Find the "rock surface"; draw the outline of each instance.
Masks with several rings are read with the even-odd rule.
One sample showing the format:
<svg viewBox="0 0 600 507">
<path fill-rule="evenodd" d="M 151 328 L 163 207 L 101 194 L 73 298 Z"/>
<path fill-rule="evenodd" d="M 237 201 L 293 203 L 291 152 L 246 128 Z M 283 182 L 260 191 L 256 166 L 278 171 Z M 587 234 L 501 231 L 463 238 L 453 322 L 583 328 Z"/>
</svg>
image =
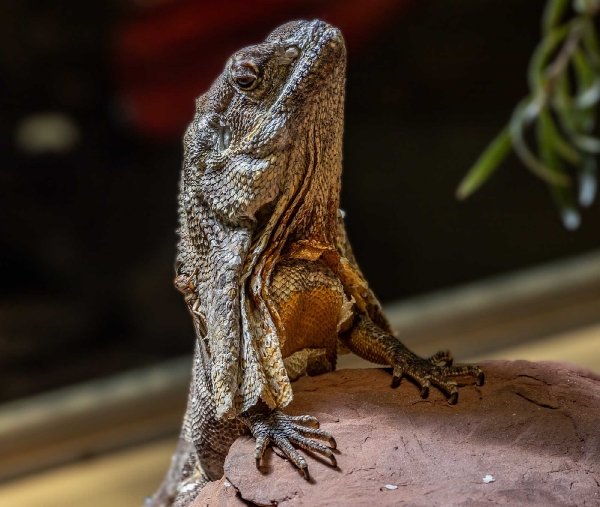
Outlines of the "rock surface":
<svg viewBox="0 0 600 507">
<path fill-rule="evenodd" d="M 268 449 L 260 471 L 256 469 L 252 455 L 254 443 L 249 436 L 239 438 L 232 447 L 225 463 L 225 477 L 219 482 L 208 484 L 193 507 L 258 505 L 299 506 L 477 506 L 481 505 L 600 506 L 600 382 L 597 376 L 562 364 L 496 361 L 483 364 L 487 384 L 479 388 L 465 377 L 457 406 L 448 405 L 443 394 L 433 388 L 427 401 L 420 399 L 418 388 L 406 379 L 398 389 L 390 389 L 390 375 L 382 370 L 343 370 L 315 377 L 303 377 L 294 384 L 294 400 L 286 411 L 291 414 L 310 414 L 318 417 L 322 427 L 334 435 L 338 444 L 338 468 L 332 468 L 327 460 L 305 451 L 312 479 L 308 483 L 291 464 Z"/>
</svg>

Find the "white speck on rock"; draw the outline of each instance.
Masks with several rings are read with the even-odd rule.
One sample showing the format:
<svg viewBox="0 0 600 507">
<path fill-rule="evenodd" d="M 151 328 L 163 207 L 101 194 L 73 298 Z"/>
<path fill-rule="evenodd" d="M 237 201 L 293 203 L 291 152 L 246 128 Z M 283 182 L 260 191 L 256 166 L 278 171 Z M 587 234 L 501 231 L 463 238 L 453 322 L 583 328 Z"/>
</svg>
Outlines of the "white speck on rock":
<svg viewBox="0 0 600 507">
<path fill-rule="evenodd" d="M 389 490 L 393 490 L 398 489 L 398 486 L 396 485 L 386 484 L 384 487 Z"/>
<path fill-rule="evenodd" d="M 224 486 L 227 488 L 231 486 L 232 485 L 228 482 L 224 482 Z"/>
<path fill-rule="evenodd" d="M 483 482 L 487 484 L 495 481 L 495 478 L 491 475 L 487 474 L 483 479 Z"/>
</svg>

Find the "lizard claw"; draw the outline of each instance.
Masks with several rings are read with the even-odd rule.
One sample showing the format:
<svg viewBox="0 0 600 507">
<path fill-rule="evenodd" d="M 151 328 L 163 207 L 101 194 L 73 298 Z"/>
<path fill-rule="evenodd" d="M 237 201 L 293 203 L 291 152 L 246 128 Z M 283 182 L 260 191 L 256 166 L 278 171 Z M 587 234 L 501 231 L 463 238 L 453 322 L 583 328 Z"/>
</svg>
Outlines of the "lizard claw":
<svg viewBox="0 0 600 507">
<path fill-rule="evenodd" d="M 308 470 L 308 466 L 305 467 L 301 469 L 303 473 L 305 480 L 310 481 L 310 475 Z"/>
<path fill-rule="evenodd" d="M 311 480 L 306 461 L 298 452 L 294 445 L 307 450 L 317 452 L 329 458 L 333 466 L 337 467 L 337 461 L 332 451 L 338 446 L 332 435 L 318 427 L 314 427 L 315 423 L 318 425 L 316 418 L 309 416 L 290 416 L 278 411 L 270 411 L 252 410 L 242 418 L 248 425 L 256 439 L 254 456 L 257 468 L 260 467 L 261 459 L 269 443 L 275 444 L 283 453 L 287 459 L 299 468 L 306 480 Z M 312 440 L 313 437 L 329 441 L 329 447 L 319 442 Z M 310 423 L 313 427 L 305 426 Z"/>
<path fill-rule="evenodd" d="M 333 449 L 337 449 L 337 443 L 334 437 L 332 435 L 329 439 L 329 443 L 331 448 Z"/>
<path fill-rule="evenodd" d="M 448 400 L 448 402 L 450 405 L 454 405 L 457 403 L 458 399 L 458 390 L 451 394 L 451 395 Z"/>
<path fill-rule="evenodd" d="M 452 354 L 448 351 L 441 351 L 426 359 L 420 358 L 405 348 L 396 351 L 396 363 L 393 370 L 392 387 L 397 387 L 400 383 L 400 379 L 404 374 L 416 380 L 421 388 L 420 394 L 423 399 L 427 398 L 432 384 L 437 386 L 448 394 L 448 403 L 453 406 L 458 400 L 458 384 L 450 377 L 466 375 L 476 376 L 476 386 L 484 385 L 485 377 L 483 371 L 477 366 L 473 365 L 457 366 L 452 366 Z M 442 362 L 446 364 L 440 366 Z"/>
</svg>

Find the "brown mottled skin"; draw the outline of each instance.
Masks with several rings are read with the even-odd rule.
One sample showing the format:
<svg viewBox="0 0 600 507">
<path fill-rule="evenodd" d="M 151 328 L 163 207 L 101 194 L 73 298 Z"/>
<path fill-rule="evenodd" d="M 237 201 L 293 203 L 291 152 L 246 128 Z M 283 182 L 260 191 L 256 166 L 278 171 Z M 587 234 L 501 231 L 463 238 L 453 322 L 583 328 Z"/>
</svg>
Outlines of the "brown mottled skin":
<svg viewBox="0 0 600 507">
<path fill-rule="evenodd" d="M 290 381 L 306 373 L 311 375 L 335 369 L 339 345 L 366 359 L 393 368 L 392 387 L 398 386 L 404 374 L 420 383 L 424 397 L 432 383 L 448 393 L 451 405 L 457 402 L 459 388 L 450 376 L 475 375 L 481 385 L 484 375 L 477 366 L 451 367 L 452 356 L 446 351 L 424 360 L 406 349 L 396 337 L 356 263 L 348 242 L 339 201 L 342 160 L 343 113 L 346 53 L 340 31 L 321 21 L 297 21 L 279 27 L 262 43 L 234 53 L 210 90 L 196 101 L 196 114 L 184 137 L 184 158 L 179 202 L 180 222 L 176 287 L 182 292 L 193 319 L 197 336 L 190 393 L 179 445 L 166 478 L 156 494 L 145 502 L 148 507 L 190 506 L 203 485 L 222 476 L 224 459 L 232 441 L 249 429 L 257 440 L 254 456 L 258 464 L 268 444 L 272 442 L 309 478 L 307 463 L 295 447 L 321 452 L 337 465 L 331 449 L 336 445 L 332 435 L 318 428 L 318 421 L 309 415 L 292 418 L 281 411 L 293 399 Z M 329 447 L 312 439 L 328 440 Z"/>
</svg>

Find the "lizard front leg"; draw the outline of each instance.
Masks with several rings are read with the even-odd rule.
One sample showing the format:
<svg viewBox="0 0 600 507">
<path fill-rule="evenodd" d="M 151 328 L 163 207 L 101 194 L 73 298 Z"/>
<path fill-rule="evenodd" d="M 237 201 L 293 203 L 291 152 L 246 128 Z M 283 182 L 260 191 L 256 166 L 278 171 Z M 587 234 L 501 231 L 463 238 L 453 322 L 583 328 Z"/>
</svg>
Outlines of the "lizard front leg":
<svg viewBox="0 0 600 507">
<path fill-rule="evenodd" d="M 217 418 L 216 409 L 210 381 L 210 362 L 203 352 L 203 345 L 197 339 L 192 370 L 192 380 L 179 444 L 163 483 L 155 494 L 146 500 L 144 507 L 191 507 L 196 497 L 207 482 L 218 480 L 222 477 L 224 472 L 223 465 L 230 446 L 238 437 L 248 431 L 247 426 L 236 418 Z"/>
<path fill-rule="evenodd" d="M 450 377 L 466 375 L 477 376 L 476 385 L 481 386 L 484 382 L 484 372 L 476 365 L 452 366 L 452 355 L 447 351 L 441 351 L 426 359 L 418 356 L 408 349 L 394 336 L 385 332 L 364 315 L 358 315 L 352 329 L 340 337 L 350 350 L 361 357 L 375 363 L 390 365 L 393 369 L 392 387 L 398 387 L 403 374 L 412 378 L 421 386 L 421 397 L 427 398 L 431 384 L 437 385 L 449 395 L 448 404 L 456 404 L 459 392 L 457 383 Z M 442 361 L 446 365 L 439 365 Z"/>
<path fill-rule="evenodd" d="M 254 455 L 258 469 L 262 457 L 268 445 L 273 443 L 283 452 L 287 459 L 301 470 L 306 480 L 310 480 L 307 461 L 298 452 L 293 445 L 295 445 L 306 450 L 318 452 L 329 458 L 333 466 L 337 467 L 337 461 L 331 449 L 336 449 L 336 442 L 333 436 L 327 432 L 319 428 L 318 420 L 311 416 L 290 416 L 278 410 L 271 410 L 265 405 L 261 403 L 245 412 L 239 417 L 249 428 L 256 440 Z M 311 438 L 318 438 L 329 441 L 330 447 L 315 441 Z"/>
</svg>

